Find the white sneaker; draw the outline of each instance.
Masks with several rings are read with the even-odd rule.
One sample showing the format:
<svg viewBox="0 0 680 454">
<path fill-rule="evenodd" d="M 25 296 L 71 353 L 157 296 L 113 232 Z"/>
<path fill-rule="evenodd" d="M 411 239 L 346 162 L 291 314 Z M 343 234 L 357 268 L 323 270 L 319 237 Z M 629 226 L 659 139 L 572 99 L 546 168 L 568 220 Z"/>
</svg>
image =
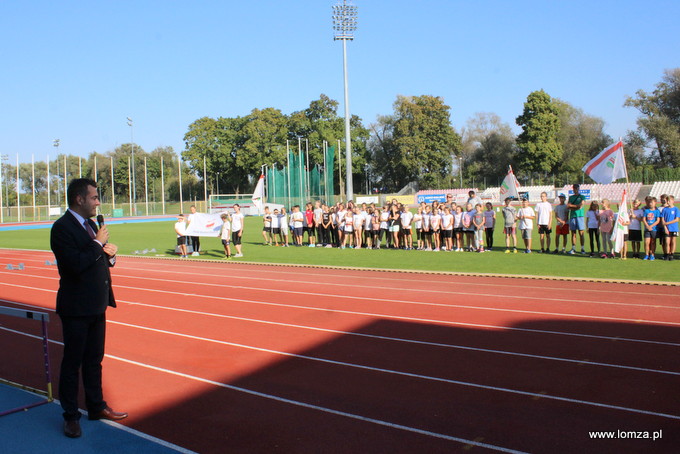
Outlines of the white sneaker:
<svg viewBox="0 0 680 454">
<path fill-rule="evenodd" d="M 199 252 L 195 251 L 190 255 L 194 256 L 198 256 L 200 255 Z"/>
<path fill-rule="evenodd" d="M 232 257 L 238 258 L 239 257 L 243 257 L 243 254 L 242 254 L 238 253 L 240 254 L 236 254 Z"/>
</svg>

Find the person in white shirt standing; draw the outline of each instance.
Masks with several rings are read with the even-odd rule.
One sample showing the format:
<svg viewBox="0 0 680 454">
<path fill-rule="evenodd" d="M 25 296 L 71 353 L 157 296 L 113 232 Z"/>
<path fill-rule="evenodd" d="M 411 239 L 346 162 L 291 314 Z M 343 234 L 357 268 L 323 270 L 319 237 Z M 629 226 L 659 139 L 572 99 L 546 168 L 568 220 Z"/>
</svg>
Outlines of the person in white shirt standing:
<svg viewBox="0 0 680 454">
<path fill-rule="evenodd" d="M 533 222 L 536 216 L 534 209 L 530 207 L 527 198 L 522 198 L 522 207 L 518 211 L 519 226 L 526 249 L 525 248 L 525 253 L 531 253 Z"/>
<path fill-rule="evenodd" d="M 180 249 L 180 253 L 182 258 L 187 258 L 187 249 L 186 244 L 187 240 L 186 233 L 186 226 L 185 219 L 183 214 L 179 214 L 178 219 L 174 227 L 177 237 L 177 244 Z"/>
<path fill-rule="evenodd" d="M 547 200 L 547 192 L 542 192 L 540 196 L 541 198 L 541 202 L 537 203 L 535 210 L 536 214 L 541 248 L 540 252 L 543 253 L 549 252 L 551 243 L 553 206 Z"/>
<path fill-rule="evenodd" d="M 407 206 L 402 206 L 402 210 L 400 219 L 401 223 L 401 230 L 403 241 L 403 246 L 405 250 L 412 250 L 412 233 L 411 226 L 413 218 L 413 213 L 411 213 Z"/>
<path fill-rule="evenodd" d="M 244 228 L 244 215 L 241 213 L 239 204 L 234 204 L 233 208 L 234 210 L 232 217 L 231 225 L 232 229 L 232 243 L 235 247 L 237 253 L 232 256 L 236 258 L 243 257 L 242 250 L 241 241 Z"/>
<path fill-rule="evenodd" d="M 231 241 L 231 224 L 228 213 L 223 213 L 220 217 L 223 223 L 221 228 L 220 235 L 221 241 L 223 245 L 225 253 L 225 259 L 231 259 L 230 239 Z"/>
</svg>

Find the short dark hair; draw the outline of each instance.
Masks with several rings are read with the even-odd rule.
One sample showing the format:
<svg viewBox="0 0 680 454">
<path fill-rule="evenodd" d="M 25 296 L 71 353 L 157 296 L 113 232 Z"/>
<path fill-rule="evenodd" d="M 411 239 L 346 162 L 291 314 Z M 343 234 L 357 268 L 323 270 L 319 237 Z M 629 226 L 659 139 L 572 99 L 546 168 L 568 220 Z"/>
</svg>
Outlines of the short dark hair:
<svg viewBox="0 0 680 454">
<path fill-rule="evenodd" d="M 97 189 L 97 184 L 94 180 L 86 178 L 79 178 L 71 181 L 67 189 L 67 200 L 69 207 L 75 206 L 77 197 L 80 196 L 84 198 L 87 197 L 88 191 L 88 187 L 91 186 Z"/>
</svg>

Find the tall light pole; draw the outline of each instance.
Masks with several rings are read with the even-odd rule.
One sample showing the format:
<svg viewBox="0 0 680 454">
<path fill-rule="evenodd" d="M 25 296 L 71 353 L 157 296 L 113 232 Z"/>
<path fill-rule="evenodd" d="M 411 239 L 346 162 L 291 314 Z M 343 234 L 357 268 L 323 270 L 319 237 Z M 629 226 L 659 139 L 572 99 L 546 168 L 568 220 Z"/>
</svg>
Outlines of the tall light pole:
<svg viewBox="0 0 680 454">
<path fill-rule="evenodd" d="M 58 177 L 57 180 L 56 199 L 59 201 L 59 193 L 60 189 L 59 178 L 59 153 L 60 139 L 54 139 L 53 142 L 53 146 L 55 147 L 56 151 L 57 174 Z M 57 203 L 58 207 L 59 206 L 59 202 L 58 201 Z"/>
<path fill-rule="evenodd" d="M 135 168 L 134 149 L 133 126 L 133 120 L 129 117 L 127 117 L 127 124 L 131 129 L 131 162 L 132 170 L 131 168 L 132 176 L 132 192 L 133 190 L 132 198 L 133 202 L 132 209 L 132 214 L 135 215 L 137 214 L 136 209 L 136 183 Z"/>
<path fill-rule="evenodd" d="M 354 39 L 353 33 L 357 27 L 357 7 L 348 2 L 348 0 L 342 0 L 333 6 L 333 16 L 334 40 L 341 40 L 343 45 L 344 94 L 345 110 L 345 132 L 346 154 L 346 197 L 348 201 L 353 199 L 351 144 L 350 123 L 350 115 L 348 85 L 347 59 L 346 42 Z"/>
</svg>

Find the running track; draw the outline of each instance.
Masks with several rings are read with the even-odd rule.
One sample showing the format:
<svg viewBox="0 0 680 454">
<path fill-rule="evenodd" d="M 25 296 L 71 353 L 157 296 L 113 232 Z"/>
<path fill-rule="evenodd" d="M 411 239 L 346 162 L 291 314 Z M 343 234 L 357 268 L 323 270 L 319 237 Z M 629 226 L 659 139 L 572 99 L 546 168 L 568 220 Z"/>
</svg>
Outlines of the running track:
<svg viewBox="0 0 680 454">
<path fill-rule="evenodd" d="M 108 311 L 108 334 L 104 376 L 105 393 L 112 408 L 131 412 L 124 424 L 197 452 L 369 453 L 508 452 L 562 453 L 587 452 L 674 452 L 680 444 L 680 293 L 677 287 L 319 269 L 120 257 L 113 271 L 114 289 L 119 307 Z M 0 250 L 0 297 L 18 307 L 43 308 L 53 314 L 58 278 L 56 267 L 44 265 L 54 257 L 48 252 Z M 39 342 L 22 333 L 37 334 L 35 322 L 4 318 L 0 320 L 0 345 L 17 347 L 0 349 L 0 375 L 35 386 L 41 386 Z M 660 431 L 661 440 L 620 439 L 590 440 L 590 431 Z M 55 373 L 60 355 L 60 324 L 55 315 L 50 324 Z M 7 263 L 26 263 L 23 271 L 4 270 Z"/>
</svg>

